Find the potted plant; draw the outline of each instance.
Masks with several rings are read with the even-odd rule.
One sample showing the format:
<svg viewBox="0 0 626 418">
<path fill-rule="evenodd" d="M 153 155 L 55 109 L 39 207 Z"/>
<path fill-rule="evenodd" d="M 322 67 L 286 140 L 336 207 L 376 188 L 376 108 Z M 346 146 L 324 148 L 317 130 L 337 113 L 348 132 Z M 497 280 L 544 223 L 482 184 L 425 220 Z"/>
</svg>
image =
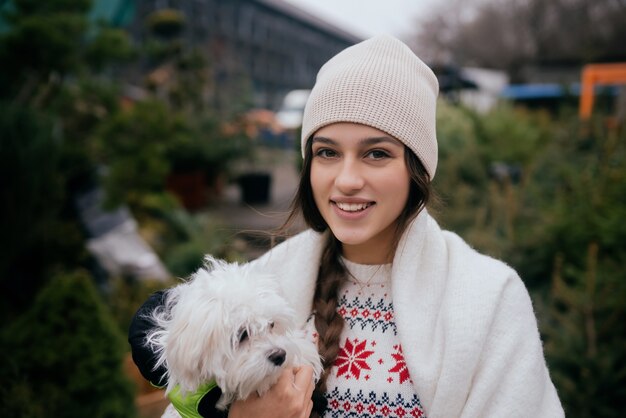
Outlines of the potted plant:
<svg viewBox="0 0 626 418">
<path fill-rule="evenodd" d="M 168 188 L 180 198 L 187 209 L 196 210 L 204 207 L 207 203 L 220 197 L 231 170 L 234 162 L 247 155 L 250 149 L 249 138 L 241 133 L 227 129 L 220 125 L 215 118 L 206 116 L 198 122 L 191 125 L 189 135 L 183 136 L 169 145 L 168 155 L 172 169 L 168 179 Z"/>
<path fill-rule="evenodd" d="M 251 205 L 269 203 L 271 199 L 272 171 L 277 162 L 277 149 L 285 145 L 279 140 L 283 139 L 283 133 L 277 127 L 274 113 L 263 109 L 257 109 L 247 112 L 244 121 L 245 130 L 248 137 L 252 138 L 247 156 L 239 168 L 239 174 L 236 178 L 241 192 L 242 203 Z"/>
</svg>

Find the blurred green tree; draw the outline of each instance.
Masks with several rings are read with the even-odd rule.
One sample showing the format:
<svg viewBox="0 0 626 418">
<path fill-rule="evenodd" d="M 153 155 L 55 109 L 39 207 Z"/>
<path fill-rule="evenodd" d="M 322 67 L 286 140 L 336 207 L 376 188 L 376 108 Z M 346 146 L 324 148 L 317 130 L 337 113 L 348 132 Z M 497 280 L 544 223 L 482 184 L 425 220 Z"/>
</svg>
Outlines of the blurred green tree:
<svg viewBox="0 0 626 418">
<path fill-rule="evenodd" d="M 536 174 L 543 180 L 535 183 L 539 194 L 550 198 L 551 204 L 543 209 L 542 230 L 536 233 L 542 244 L 526 255 L 526 262 L 540 266 L 544 276 L 550 270 L 552 278 L 551 290 L 539 299 L 542 330 L 546 337 L 545 351 L 554 380 L 569 417 L 613 417 L 623 410 L 626 393 L 626 297 L 626 225 L 623 221 L 626 216 L 626 134 L 625 128 L 609 129 L 599 123 L 590 128 L 574 124 L 565 127 L 549 146 L 549 150 L 539 163 L 542 168 Z"/>
<path fill-rule="evenodd" d="M 534 164 L 549 142 L 552 127 L 542 114 L 531 113 L 502 104 L 484 115 L 470 109 L 452 105 L 443 100 L 439 104 L 437 115 L 437 134 L 439 146 L 439 160 L 438 173 L 433 182 L 435 189 L 440 195 L 444 208 L 439 215 L 441 222 L 448 228 L 460 233 L 479 249 L 493 256 L 505 259 L 517 267 L 521 264 L 519 248 L 526 238 L 528 223 L 533 224 L 532 217 L 538 214 L 526 205 L 529 174 L 534 172 Z"/>
<path fill-rule="evenodd" d="M 106 168 L 106 172 L 102 178 L 106 191 L 109 204 L 115 206 L 126 203 L 137 209 L 141 208 L 141 200 L 143 196 L 155 193 L 162 193 L 166 177 L 170 170 L 167 153 L 171 143 L 181 143 L 190 133 L 181 115 L 173 113 L 161 102 L 154 100 L 135 103 L 129 110 L 116 113 L 102 122 L 94 134 L 93 154 L 100 165 Z"/>
<path fill-rule="evenodd" d="M 76 41 L 85 36 L 88 25 L 86 15 L 90 6 L 90 0 L 54 0 L 43 2 L 27 0 L 13 0 L 11 8 L 5 8 L 2 17 L 9 25 L 10 30 L 0 36 L 0 60 L 3 64 L 0 73 L 0 97 L 12 97 L 23 103 L 42 100 L 43 96 L 48 94 L 50 89 L 59 85 L 65 75 L 75 71 L 80 65 L 80 55 L 81 43 Z"/>
<path fill-rule="evenodd" d="M 0 335 L 0 351 L 2 355 L 0 374 L 3 383 L 0 387 L 0 415 L 6 417 L 86 417 L 119 418 L 136 416 L 133 404 L 134 389 L 121 367 L 124 354 L 126 350 L 125 342 L 95 289 L 91 278 L 85 273 L 75 272 L 53 278 L 37 297 L 36 301 L 28 311 L 10 326 L 3 329 Z"/>
<path fill-rule="evenodd" d="M 0 291 L 4 297 L 0 307 L 0 324 L 11 321 L 15 315 L 27 306 L 38 289 L 45 281 L 46 274 L 51 270 L 60 269 L 85 262 L 86 257 L 82 234 L 78 225 L 67 213 L 67 192 L 65 186 L 66 176 L 60 169 L 63 156 L 62 140 L 55 133 L 53 119 L 39 111 L 0 102 L 0 175 L 5 180 L 0 190 L 3 203 L 0 207 L 0 217 L 3 221 L 3 255 L 0 259 Z"/>
<path fill-rule="evenodd" d="M 433 183 L 435 189 L 439 195 L 443 207 L 438 215 L 442 223 L 448 228 L 452 230 L 469 234 L 477 222 L 476 215 L 477 211 L 469 208 L 478 208 L 484 201 L 484 194 L 488 183 L 487 165 L 479 146 L 475 123 L 470 110 L 455 106 L 444 100 L 439 100 L 437 111 L 437 134 L 439 150 L 439 162 L 436 176 Z M 433 211 L 438 212 L 436 206 Z"/>
<path fill-rule="evenodd" d="M 3 177 L 11 180 L 2 190 L 4 204 L 0 210 L 0 217 L 9 225 L 3 237 L 4 247 L 9 249 L 0 264 L 0 287 L 7 300 L 0 309 L 3 321 L 9 321 L 27 306 L 35 293 L 52 271 L 89 265 L 89 259 L 83 245 L 84 239 L 74 206 L 75 194 L 97 182 L 98 163 L 92 152 L 93 146 L 90 136 L 98 124 L 118 109 L 119 94 L 112 80 L 95 76 L 94 69 L 105 70 L 107 62 L 118 62 L 130 54 L 130 44 L 126 35 L 112 28 L 90 22 L 86 16 L 92 2 L 88 0 L 52 0 L 44 2 L 25 0 L 14 0 L 0 9 L 5 30 L 0 34 L 0 163 Z"/>
<path fill-rule="evenodd" d="M 574 113 L 565 112 L 555 120 L 547 121 L 544 115 L 503 107 L 484 115 L 442 103 L 438 111 L 438 139 L 440 147 L 440 163 L 434 185 L 441 194 L 445 209 L 438 215 L 445 226 L 461 234 L 474 246 L 511 264 L 517 269 L 533 295 L 550 370 L 568 417 L 617 417 L 623 409 L 626 384 L 626 245 L 626 147 L 626 128 L 599 117 L 591 124 L 582 124 Z"/>
<path fill-rule="evenodd" d="M 239 80 L 234 83 L 230 80 L 217 86 L 210 56 L 207 50 L 184 42 L 186 18 L 180 11 L 166 8 L 155 11 L 146 17 L 144 42 L 140 49 L 148 69 L 145 76 L 145 83 L 153 97 L 165 105 L 170 116 L 182 118 L 185 130 L 169 140 L 165 156 L 170 168 L 167 178 L 168 189 L 176 195 L 187 209 L 196 210 L 206 206 L 212 197 L 218 196 L 223 185 L 230 177 L 230 169 L 234 162 L 251 154 L 252 143 L 245 129 L 245 113 L 250 107 L 250 92 L 245 90 L 246 80 Z M 229 96 L 223 101 L 223 95 Z"/>
<path fill-rule="evenodd" d="M 10 7 L 5 7 L 0 11 L 1 17 L 7 24 L 8 30 L 0 35 L 0 60 L 3 64 L 0 68 L 0 99 L 10 100 L 37 107 L 48 106 L 66 83 L 69 76 L 77 76 L 89 69 L 103 69 L 108 63 L 124 61 L 133 56 L 133 51 L 126 33 L 118 29 L 108 27 L 103 24 L 97 25 L 89 20 L 87 14 L 91 7 L 91 0 L 50 0 L 43 2 L 28 0 L 13 0 Z"/>
</svg>

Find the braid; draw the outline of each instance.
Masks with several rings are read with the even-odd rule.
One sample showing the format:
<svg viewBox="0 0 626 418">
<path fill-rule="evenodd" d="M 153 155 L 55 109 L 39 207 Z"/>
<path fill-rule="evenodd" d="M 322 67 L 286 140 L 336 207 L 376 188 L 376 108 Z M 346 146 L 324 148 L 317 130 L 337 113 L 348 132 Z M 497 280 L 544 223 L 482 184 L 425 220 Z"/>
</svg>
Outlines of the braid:
<svg viewBox="0 0 626 418">
<path fill-rule="evenodd" d="M 313 307 L 315 314 L 315 326 L 319 337 L 318 347 L 324 369 L 313 393 L 314 406 L 311 417 L 321 417 L 326 407 L 326 400 L 324 395 L 327 389 L 326 383 L 331 368 L 336 360 L 339 350 L 339 339 L 344 326 L 344 319 L 337 313 L 338 297 L 338 290 L 345 275 L 345 268 L 340 260 L 341 246 L 337 239 L 331 234 L 327 234 L 327 242 L 323 253 L 319 270 Z"/>
</svg>

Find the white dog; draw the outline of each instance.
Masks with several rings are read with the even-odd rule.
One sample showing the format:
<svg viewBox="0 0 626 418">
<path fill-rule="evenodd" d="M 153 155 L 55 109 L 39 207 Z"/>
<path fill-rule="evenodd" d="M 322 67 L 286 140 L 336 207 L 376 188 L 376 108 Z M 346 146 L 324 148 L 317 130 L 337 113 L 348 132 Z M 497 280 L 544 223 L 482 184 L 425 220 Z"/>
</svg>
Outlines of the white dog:
<svg viewBox="0 0 626 418">
<path fill-rule="evenodd" d="M 247 265 L 230 264 L 207 257 L 203 268 L 194 273 L 189 281 L 167 290 L 165 306 L 155 311 L 152 316 L 157 326 L 148 336 L 147 341 L 158 356 L 157 367 L 164 364 L 168 383 L 167 392 L 178 386 L 181 394 L 193 393 L 204 383 L 214 380 L 222 391 L 222 396 L 216 405 L 218 409 L 226 409 L 234 400 L 247 398 L 251 393 L 258 392 L 261 396 L 276 382 L 283 368 L 304 365 L 313 365 L 314 377 L 318 379 L 322 370 L 321 361 L 314 342 L 306 336 L 304 331 L 294 329 L 293 312 L 284 298 L 280 296 L 276 282 L 270 275 L 260 274 Z"/>
</svg>

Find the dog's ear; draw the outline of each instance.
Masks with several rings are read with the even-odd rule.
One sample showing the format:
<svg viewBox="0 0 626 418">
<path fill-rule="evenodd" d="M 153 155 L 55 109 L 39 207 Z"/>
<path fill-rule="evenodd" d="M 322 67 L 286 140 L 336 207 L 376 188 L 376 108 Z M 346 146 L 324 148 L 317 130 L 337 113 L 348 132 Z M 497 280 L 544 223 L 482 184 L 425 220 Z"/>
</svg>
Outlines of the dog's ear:
<svg viewBox="0 0 626 418">
<path fill-rule="evenodd" d="M 182 297 L 174 308 L 165 350 L 169 375 L 169 383 L 174 385 L 179 384 L 182 390 L 194 391 L 198 386 L 210 380 L 214 379 L 223 367 L 220 361 L 222 352 L 227 349 L 231 336 L 226 333 L 219 303 L 211 298 L 192 301 L 188 298 Z"/>
</svg>

